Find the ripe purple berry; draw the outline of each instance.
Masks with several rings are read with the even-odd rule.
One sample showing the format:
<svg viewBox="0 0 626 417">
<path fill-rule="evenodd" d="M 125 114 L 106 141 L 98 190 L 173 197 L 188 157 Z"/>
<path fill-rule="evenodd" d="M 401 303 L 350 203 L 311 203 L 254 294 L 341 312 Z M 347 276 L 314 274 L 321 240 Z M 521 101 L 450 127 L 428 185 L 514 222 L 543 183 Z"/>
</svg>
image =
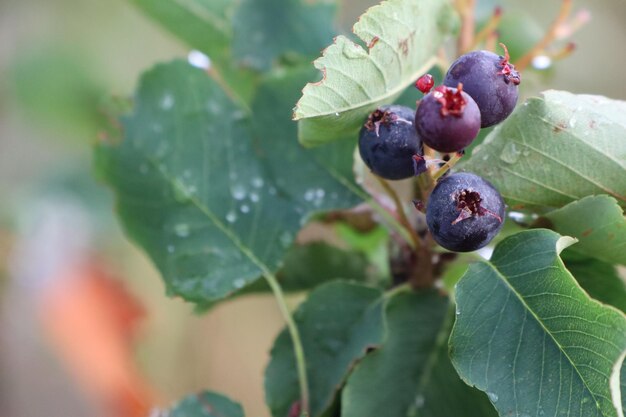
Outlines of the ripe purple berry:
<svg viewBox="0 0 626 417">
<path fill-rule="evenodd" d="M 460 151 L 469 145 L 477 135 L 480 129 L 481 121 L 480 110 L 472 97 L 463 91 L 463 87 L 460 83 L 457 88 L 440 86 L 428 94 L 420 101 L 415 117 L 415 124 L 418 135 L 426 145 L 438 151 L 447 153 Z"/>
<path fill-rule="evenodd" d="M 505 210 L 504 202 L 498 191 L 486 180 L 472 173 L 456 173 L 440 179 L 430 196 L 426 209 L 426 218 L 428 227 L 433 237 L 438 244 L 447 249 L 458 252 L 468 252 L 484 247 L 493 239 L 502 227 Z"/>
<path fill-rule="evenodd" d="M 408 178 L 420 174 L 426 170 L 425 162 L 423 158 L 423 145 L 413 125 L 414 111 L 408 107 L 395 105 L 381 107 L 370 114 L 359 135 L 359 151 L 363 160 L 373 173 L 385 179 L 396 180 Z"/>
<path fill-rule="evenodd" d="M 443 84 L 450 87 L 455 87 L 462 82 L 465 91 L 474 99 L 481 112 L 481 127 L 486 127 L 494 125 L 504 120 L 514 109 L 518 99 L 518 86 L 521 80 L 520 75 L 509 61 L 509 55 L 505 46 L 501 44 L 505 51 L 505 56 L 500 56 L 488 51 L 473 51 L 458 58 L 450 67 L 444 79 Z"/>
</svg>

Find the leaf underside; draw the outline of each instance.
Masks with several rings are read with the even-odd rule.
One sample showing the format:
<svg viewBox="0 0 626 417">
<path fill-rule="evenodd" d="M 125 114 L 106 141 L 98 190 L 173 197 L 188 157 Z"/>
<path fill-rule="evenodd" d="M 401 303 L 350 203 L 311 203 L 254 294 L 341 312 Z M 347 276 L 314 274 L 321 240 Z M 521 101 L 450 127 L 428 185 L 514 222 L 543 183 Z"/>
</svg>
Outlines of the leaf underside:
<svg viewBox="0 0 626 417">
<path fill-rule="evenodd" d="M 462 167 L 486 178 L 496 186 L 509 205 L 516 207 L 528 207 L 545 206 L 558 208 L 590 195 L 607 194 L 616 199 L 622 207 L 626 207 L 626 115 L 626 102 L 614 100 L 599 96 L 579 95 L 561 91 L 549 90 L 519 106 L 514 113 L 494 129 L 482 144 L 475 149 L 470 158 Z"/>
<path fill-rule="evenodd" d="M 336 37 L 334 43 L 324 50 L 323 55 L 314 62 L 315 67 L 321 71 L 323 77 L 321 81 L 306 85 L 294 111 L 294 120 L 299 120 L 299 141 L 306 146 L 318 145 L 347 136 L 355 136 L 369 113 L 378 106 L 391 102 L 401 94 L 407 86 L 413 82 L 434 64 L 437 52 L 445 37 L 456 27 L 456 17 L 449 1 L 433 0 L 410 1 L 406 0 L 388 0 L 369 9 L 354 26 L 353 32 L 367 47 L 361 45 L 344 36 Z"/>
</svg>

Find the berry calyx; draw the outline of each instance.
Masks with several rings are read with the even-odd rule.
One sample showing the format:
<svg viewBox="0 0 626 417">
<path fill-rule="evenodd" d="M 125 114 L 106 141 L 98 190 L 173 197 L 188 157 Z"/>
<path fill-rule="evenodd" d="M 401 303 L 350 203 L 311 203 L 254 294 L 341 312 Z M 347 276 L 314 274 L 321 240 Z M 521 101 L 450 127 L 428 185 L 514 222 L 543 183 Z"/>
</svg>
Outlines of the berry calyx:
<svg viewBox="0 0 626 417">
<path fill-rule="evenodd" d="M 463 84 L 459 83 L 456 90 L 442 86 L 437 87 L 433 93 L 433 97 L 441 104 L 440 112 L 442 116 L 452 115 L 458 117 L 462 117 L 467 101 L 463 96 L 462 92 Z"/>
<path fill-rule="evenodd" d="M 438 244 L 445 248 L 453 251 L 462 252 L 472 251 L 485 246 L 494 238 L 503 226 L 503 222 L 505 206 L 502 198 L 496 189 L 486 180 L 472 173 L 455 173 L 440 179 L 430 196 L 426 209 L 426 217 L 427 225 L 433 237 Z"/>
<path fill-rule="evenodd" d="M 519 73 L 515 69 L 514 65 L 510 63 L 510 57 L 507 46 L 502 43 L 498 44 L 504 49 L 505 54 L 502 58 L 500 64 L 502 67 L 501 73 L 504 77 L 507 82 L 511 82 L 516 85 L 520 85 L 521 79 Z"/>
<path fill-rule="evenodd" d="M 469 145 L 478 134 L 481 124 L 481 112 L 472 97 L 463 91 L 463 85 L 458 83 L 458 88 L 452 88 L 444 86 L 438 86 L 420 101 L 415 116 L 415 127 L 418 134 L 425 144 L 437 151 L 447 153 L 460 151 Z"/>
<path fill-rule="evenodd" d="M 451 224 L 453 225 L 461 221 L 472 217 L 479 216 L 490 215 L 496 217 L 501 223 L 502 218 L 496 214 L 481 205 L 482 199 L 479 193 L 468 189 L 464 189 L 455 196 L 455 200 L 457 204 L 457 208 L 459 211 L 459 215 Z"/>
<path fill-rule="evenodd" d="M 434 77 L 430 74 L 425 74 L 418 79 L 415 84 L 416 88 L 422 92 L 424 94 L 426 94 L 430 92 L 434 85 Z"/>
</svg>

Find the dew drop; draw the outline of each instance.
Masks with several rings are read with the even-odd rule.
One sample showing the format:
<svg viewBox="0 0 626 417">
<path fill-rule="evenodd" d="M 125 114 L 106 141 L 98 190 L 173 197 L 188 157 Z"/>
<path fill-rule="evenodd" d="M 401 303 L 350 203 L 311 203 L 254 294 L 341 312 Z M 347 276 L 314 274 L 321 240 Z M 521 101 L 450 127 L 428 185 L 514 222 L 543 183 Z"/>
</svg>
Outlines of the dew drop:
<svg viewBox="0 0 626 417">
<path fill-rule="evenodd" d="M 208 56 L 201 52 L 196 50 L 193 50 L 189 52 L 187 59 L 189 63 L 193 66 L 198 68 L 208 70 L 211 66 L 211 61 Z"/>
<path fill-rule="evenodd" d="M 315 195 L 316 191 L 312 189 L 309 189 L 305 191 L 304 195 L 304 199 L 307 201 L 312 201 L 315 197 Z"/>
<path fill-rule="evenodd" d="M 216 101 L 212 100 L 208 100 L 206 106 L 207 104 L 207 108 L 211 114 L 219 114 L 220 112 L 220 107 L 218 103 Z"/>
<path fill-rule="evenodd" d="M 228 222 L 230 223 L 234 223 L 237 219 L 237 214 L 233 211 L 232 210 L 228 212 L 225 217 Z"/>
<path fill-rule="evenodd" d="M 531 64 L 535 69 L 540 70 L 544 70 L 549 68 L 552 64 L 552 60 L 549 56 L 545 55 L 538 55 L 532 59 L 532 63 Z"/>
<path fill-rule="evenodd" d="M 246 280 L 242 278 L 238 278 L 233 281 L 233 286 L 238 289 L 240 289 L 244 287 L 246 283 Z"/>
<path fill-rule="evenodd" d="M 190 229 L 188 224 L 184 223 L 180 223 L 176 225 L 175 224 L 174 230 L 175 234 L 179 237 L 184 238 L 184 237 L 188 237 L 190 233 Z"/>
<path fill-rule="evenodd" d="M 167 246 L 167 252 L 170 253 L 174 253 L 175 249 L 174 245 L 171 245 L 171 244 Z"/>
<path fill-rule="evenodd" d="M 415 400 L 415 407 L 418 408 L 418 409 L 423 407 L 425 403 L 425 399 L 423 395 L 418 395 Z"/>
<path fill-rule="evenodd" d="M 263 179 L 259 177 L 256 177 L 251 180 L 252 187 L 259 188 L 263 187 L 264 183 L 264 181 Z"/>
<path fill-rule="evenodd" d="M 315 193 L 316 198 L 321 199 L 323 199 L 325 195 L 325 191 L 324 190 L 320 188 L 321 189 L 317 189 Z"/>
<path fill-rule="evenodd" d="M 173 189 L 173 195 L 175 200 L 180 203 L 188 203 L 190 199 L 190 197 L 186 188 L 186 187 L 182 186 L 175 186 Z"/>
<path fill-rule="evenodd" d="M 165 93 L 161 99 L 160 104 L 161 109 L 165 110 L 169 110 L 173 107 L 174 103 L 174 97 L 169 93 Z"/>
<path fill-rule="evenodd" d="M 255 203 L 259 201 L 260 199 L 259 194 L 253 192 L 251 193 L 250 194 L 250 200 Z"/>
<path fill-rule="evenodd" d="M 246 194 L 246 189 L 241 185 L 236 185 L 231 188 L 231 193 L 232 197 L 236 200 L 242 200 L 245 198 Z"/>
<path fill-rule="evenodd" d="M 277 189 L 274 187 L 269 187 L 268 192 L 271 195 L 276 195 L 277 193 Z"/>
<path fill-rule="evenodd" d="M 499 398 L 497 394 L 493 392 L 487 392 L 487 395 L 489 399 L 492 403 L 496 403 L 497 402 Z"/>
<path fill-rule="evenodd" d="M 500 155 L 500 159 L 507 163 L 514 164 L 519 158 L 521 151 L 517 147 L 515 143 L 511 142 L 505 145 Z"/>
<path fill-rule="evenodd" d="M 245 213 L 249 213 L 250 211 L 250 207 L 247 205 L 245 204 L 240 207 L 240 211 L 245 214 Z"/>
</svg>

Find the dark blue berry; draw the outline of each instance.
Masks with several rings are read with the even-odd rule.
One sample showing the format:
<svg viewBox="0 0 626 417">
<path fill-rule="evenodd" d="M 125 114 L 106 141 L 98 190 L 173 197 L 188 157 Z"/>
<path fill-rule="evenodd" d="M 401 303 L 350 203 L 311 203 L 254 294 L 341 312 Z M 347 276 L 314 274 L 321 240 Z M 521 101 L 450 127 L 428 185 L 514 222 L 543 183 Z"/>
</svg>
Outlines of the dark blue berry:
<svg viewBox="0 0 626 417">
<path fill-rule="evenodd" d="M 457 88 L 440 86 L 425 96 L 419 103 L 415 118 L 415 125 L 419 136 L 426 145 L 438 151 L 447 153 L 460 151 L 469 145 L 477 135 L 480 129 L 481 121 L 480 110 L 472 97 L 463 91 L 461 85 Z"/>
<path fill-rule="evenodd" d="M 368 119 L 362 128 L 359 135 L 359 151 L 363 160 L 373 173 L 385 179 L 396 180 L 408 178 L 420 174 L 426 170 L 422 144 L 413 125 L 414 111 L 408 107 L 395 105 L 381 107 L 369 115 Z"/>
<path fill-rule="evenodd" d="M 468 252 L 484 247 L 493 239 L 502 227 L 505 213 L 505 206 L 502 198 L 497 190 L 486 180 L 472 173 L 456 173 L 440 179 L 430 196 L 426 209 L 426 218 L 428 227 L 436 242 L 443 247 L 452 251 L 461 252 Z"/>
<path fill-rule="evenodd" d="M 518 99 L 518 85 L 520 81 L 520 75 L 509 62 L 509 57 L 505 47 L 505 57 L 488 51 L 474 51 L 461 56 L 451 65 L 442 84 L 451 87 L 456 87 L 459 83 L 463 83 L 463 90 L 475 100 L 481 112 L 481 127 L 487 127 L 499 123 L 509 116 L 514 109 Z"/>
</svg>

